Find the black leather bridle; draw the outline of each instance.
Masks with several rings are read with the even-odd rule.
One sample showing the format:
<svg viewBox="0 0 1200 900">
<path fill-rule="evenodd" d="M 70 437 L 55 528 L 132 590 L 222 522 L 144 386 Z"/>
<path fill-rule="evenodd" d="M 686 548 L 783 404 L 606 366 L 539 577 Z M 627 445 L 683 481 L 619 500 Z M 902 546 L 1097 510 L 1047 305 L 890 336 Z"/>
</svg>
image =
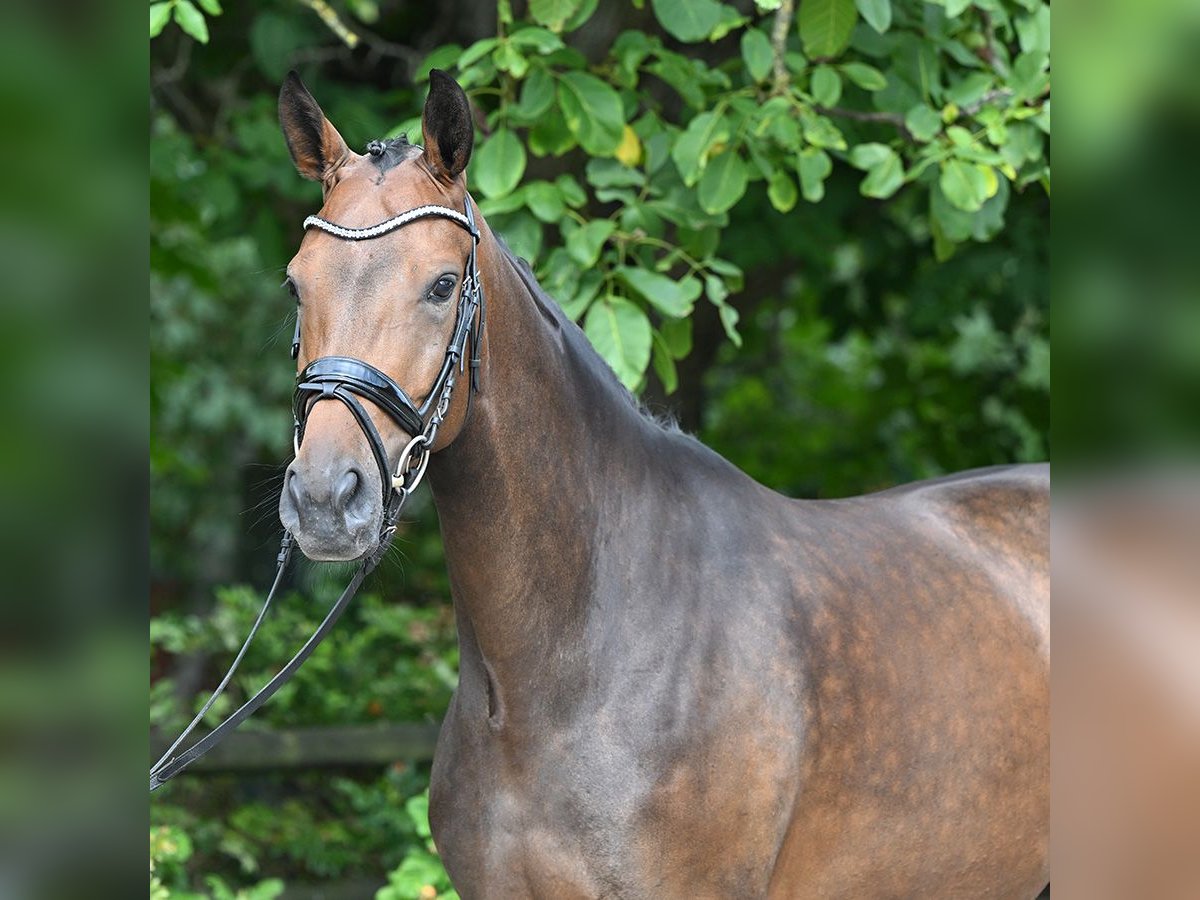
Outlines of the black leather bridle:
<svg viewBox="0 0 1200 900">
<path fill-rule="evenodd" d="M 420 407 L 386 374 L 365 361 L 335 355 L 314 360 L 298 376 L 294 396 L 295 449 L 298 454 L 307 418 L 316 402 L 333 398 L 347 406 L 367 438 L 380 472 L 385 512 L 381 545 L 389 539 L 400 510 L 423 476 L 437 433 L 448 410 L 457 375 L 462 373 L 467 362 L 467 346 L 470 341 L 471 392 L 477 391 L 481 341 L 485 320 L 485 301 L 477 267 L 476 250 L 479 238 L 469 198 L 463 214 L 443 206 L 420 206 L 369 228 L 345 228 L 313 215 L 305 219 L 304 228 L 317 228 L 342 239 L 356 241 L 373 239 L 421 219 L 435 217 L 451 219 L 469 232 L 474 240 L 463 273 L 455 325 L 439 373 Z M 371 401 L 411 437 L 393 470 L 389 465 L 386 448 L 374 424 L 359 398 Z M 299 354 L 298 332 L 293 344 L 293 356 Z"/>
<path fill-rule="evenodd" d="M 386 374 L 365 361 L 335 355 L 314 360 L 298 375 L 293 401 L 295 450 L 298 455 L 308 417 L 315 403 L 332 398 L 346 405 L 366 436 L 380 472 L 384 509 L 377 546 L 364 555 L 351 581 L 311 637 L 270 682 L 205 737 L 177 756 L 172 755 L 212 706 L 231 679 L 258 630 L 282 580 L 295 541 L 285 530 L 277 560 L 277 574 L 258 616 L 230 668 L 201 710 L 150 770 L 151 792 L 210 750 L 273 695 L 293 675 L 334 626 L 367 575 L 377 565 L 389 547 L 401 509 L 424 476 L 439 429 L 447 413 L 458 375 L 465 370 L 469 342 L 471 377 L 468 398 L 479 389 L 480 350 L 486 310 L 484 294 L 477 266 L 477 248 L 480 237 L 468 196 L 464 214 L 443 206 L 429 205 L 415 208 L 368 228 L 346 228 L 314 215 L 305 218 L 304 229 L 316 228 L 344 240 L 358 241 L 376 238 L 424 218 L 444 218 L 455 222 L 472 234 L 472 243 L 460 286 L 455 325 L 439 373 L 420 406 Z M 376 405 L 410 437 L 394 468 L 389 465 L 386 446 L 362 402 L 363 398 Z M 299 356 L 299 316 L 291 349 L 293 358 Z"/>
</svg>

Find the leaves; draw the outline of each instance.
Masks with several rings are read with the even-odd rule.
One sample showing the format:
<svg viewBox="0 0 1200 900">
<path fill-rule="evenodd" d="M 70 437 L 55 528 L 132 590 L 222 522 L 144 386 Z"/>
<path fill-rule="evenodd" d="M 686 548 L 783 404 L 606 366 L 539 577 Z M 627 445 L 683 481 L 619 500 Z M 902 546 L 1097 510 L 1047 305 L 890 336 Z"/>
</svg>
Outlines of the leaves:
<svg viewBox="0 0 1200 900">
<path fill-rule="evenodd" d="M 695 302 L 702 290 L 701 283 L 692 275 L 679 280 L 641 268 L 626 266 L 619 266 L 614 271 L 615 276 L 638 295 L 664 314 L 676 318 L 682 318 L 689 315 Z"/>
<path fill-rule="evenodd" d="M 814 69 L 811 79 L 811 93 L 818 104 L 827 107 L 835 106 L 840 98 L 842 89 L 841 79 L 833 68 L 827 65 L 820 65 Z"/>
<path fill-rule="evenodd" d="M 804 0 L 799 11 L 799 31 L 805 52 L 809 57 L 828 58 L 837 56 L 848 45 L 857 17 L 855 0 Z"/>
<path fill-rule="evenodd" d="M 703 210 L 711 215 L 717 215 L 730 209 L 742 196 L 745 192 L 748 180 L 748 175 L 745 163 L 734 150 L 727 150 L 710 161 L 700 180 L 697 195 L 699 204 Z"/>
<path fill-rule="evenodd" d="M 940 114 L 925 104 L 919 104 L 912 107 L 905 115 L 905 125 L 909 132 L 919 141 L 929 141 L 940 132 L 943 122 Z"/>
<path fill-rule="evenodd" d="M 708 152 L 714 145 L 728 138 L 729 132 L 722 115 L 714 111 L 702 112 L 692 119 L 685 130 L 676 141 L 671 153 L 673 159 L 685 185 L 690 186 L 694 185 L 698 179 L 707 159 Z"/>
<path fill-rule="evenodd" d="M 988 180 L 981 166 L 952 157 L 942 163 L 939 185 L 946 198 L 956 207 L 967 212 L 973 212 L 979 210 L 988 196 Z"/>
<path fill-rule="evenodd" d="M 767 35 L 757 28 L 749 28 L 743 34 L 741 41 L 741 54 L 748 72 L 755 82 L 764 81 L 771 72 L 774 61 L 774 53 Z"/>
<path fill-rule="evenodd" d="M 784 171 L 777 171 L 770 177 L 768 185 L 768 197 L 775 209 L 782 213 L 788 213 L 795 205 L 798 198 L 797 189 L 794 181 Z"/>
<path fill-rule="evenodd" d="M 207 44 L 209 39 L 209 33 L 207 24 L 203 15 L 189 0 L 177 0 L 173 10 L 174 19 L 183 31 L 200 43 Z"/>
<path fill-rule="evenodd" d="M 615 229 L 615 224 L 609 219 L 599 219 L 587 223 L 571 233 L 567 236 L 565 245 L 569 255 L 585 268 L 595 265 L 599 257 L 601 247 Z"/>
<path fill-rule="evenodd" d="M 904 179 L 903 164 L 899 155 L 893 151 L 880 163 L 870 168 L 866 177 L 860 185 L 860 191 L 864 196 L 880 199 L 884 199 L 891 196 L 902 186 Z"/>
<path fill-rule="evenodd" d="M 651 345 L 651 329 L 649 321 L 643 311 L 626 299 L 610 295 L 602 298 L 591 306 L 585 319 L 584 330 L 593 346 L 609 364 L 623 384 L 632 391 L 637 386 L 650 359 Z"/>
<path fill-rule="evenodd" d="M 554 32 L 562 32 L 567 21 L 579 10 L 581 0 L 529 0 L 529 12 L 532 18 L 538 23 L 545 26 Z"/>
<path fill-rule="evenodd" d="M 524 173 L 526 162 L 525 150 L 518 136 L 508 129 L 501 129 L 492 135 L 474 155 L 471 166 L 471 173 L 479 190 L 487 197 L 499 197 L 510 193 L 520 181 Z"/>
<path fill-rule="evenodd" d="M 887 201 L 903 189 L 912 200 L 887 206 L 886 220 L 946 259 L 964 242 L 991 240 L 1004 229 L 1010 194 L 1047 184 L 1049 6 L 1041 0 L 1019 0 L 1012 8 L 980 0 L 976 16 L 969 0 L 803 0 L 796 5 L 796 30 L 784 51 L 781 90 L 776 90 L 776 57 L 770 35 L 779 0 L 736 5 L 715 0 L 636 0 L 623 32 L 585 56 L 563 38 L 594 15 L 598 0 L 500 0 L 499 29 L 463 49 L 450 44 L 432 51 L 415 73 L 422 80 L 431 66 L 456 67 L 478 116 L 480 134 L 469 177 L 487 218 L 517 252 L 534 260 L 538 276 L 572 317 L 610 315 L 622 300 L 649 316 L 655 329 L 650 359 L 664 386 L 678 378 L 667 322 L 687 321 L 701 292 L 718 308 L 731 340 L 738 334 L 734 296 L 740 277 L 721 273 L 715 253 L 739 244 L 738 232 L 795 212 L 798 202 L 823 203 L 828 185 L 838 183 L 838 210 L 863 200 Z M 253 56 L 266 79 L 278 79 L 298 49 L 319 45 L 320 18 L 274 6 L 244 15 Z M 152 36 L 182 15 L 193 40 L 206 39 L 221 0 L 160 0 L 150 5 Z M 267 158 L 279 148 L 274 117 L 262 135 L 233 127 L 244 156 Z M 334 96 L 332 112 L 346 122 L 371 121 L 366 109 Z M 848 273 L 866 265 L 848 249 L 830 246 L 827 255 Z M 527 155 L 558 157 L 573 156 L 544 164 L 554 179 L 529 178 Z M 417 137 L 419 102 L 388 115 Z M 212 201 L 237 208 L 232 186 L 211 192 Z M 371 0 L 355 0 L 345 9 L 368 22 Z M 712 42 L 703 55 L 678 45 Z M 823 216 L 827 211 L 801 209 L 797 216 Z M 246 170 L 274 167 L 245 161 Z"/>
<path fill-rule="evenodd" d="M 167 2 L 152 3 L 149 8 L 149 16 L 150 20 L 149 25 L 150 38 L 156 37 L 171 19 L 171 4 Z"/>
<path fill-rule="evenodd" d="M 608 85 L 595 76 L 577 71 L 568 71 L 561 76 L 558 89 L 559 104 L 567 127 L 585 150 L 593 155 L 612 156 L 621 144 L 624 133 L 624 113 L 619 95 Z"/>
<path fill-rule="evenodd" d="M 867 91 L 878 91 L 886 87 L 888 82 L 882 72 L 872 66 L 857 62 L 849 62 L 839 66 L 840 71 L 852 82 Z"/>
<path fill-rule="evenodd" d="M 666 31 L 674 37 L 683 42 L 695 42 L 707 38 L 721 19 L 722 15 L 722 6 L 715 0 L 652 0 L 652 6 L 656 17 Z"/>
<path fill-rule="evenodd" d="M 829 156 L 822 150 L 815 148 L 806 148 L 797 156 L 797 168 L 800 179 L 803 196 L 810 202 L 817 203 L 824 197 L 824 181 L 832 173 L 832 162 Z"/>
<path fill-rule="evenodd" d="M 855 0 L 856 6 L 865 21 L 877 32 L 881 34 L 888 30 L 892 21 L 892 7 L 891 0 Z"/>
</svg>

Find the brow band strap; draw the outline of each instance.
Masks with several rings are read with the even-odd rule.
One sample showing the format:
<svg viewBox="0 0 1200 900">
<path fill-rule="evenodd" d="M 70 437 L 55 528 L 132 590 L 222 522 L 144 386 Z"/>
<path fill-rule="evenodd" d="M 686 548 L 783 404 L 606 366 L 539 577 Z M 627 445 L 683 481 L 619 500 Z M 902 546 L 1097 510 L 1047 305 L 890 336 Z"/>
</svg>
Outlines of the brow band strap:
<svg viewBox="0 0 1200 900">
<path fill-rule="evenodd" d="M 452 220 L 471 233 L 477 243 L 479 239 L 479 234 L 473 223 L 462 213 L 446 207 L 435 205 L 427 205 L 412 209 L 372 226 L 361 228 L 350 228 L 333 223 L 315 215 L 310 215 L 304 220 L 303 227 L 307 229 L 313 227 L 326 232 L 339 238 L 354 241 L 365 240 L 381 236 L 422 218 L 438 217 Z"/>
</svg>

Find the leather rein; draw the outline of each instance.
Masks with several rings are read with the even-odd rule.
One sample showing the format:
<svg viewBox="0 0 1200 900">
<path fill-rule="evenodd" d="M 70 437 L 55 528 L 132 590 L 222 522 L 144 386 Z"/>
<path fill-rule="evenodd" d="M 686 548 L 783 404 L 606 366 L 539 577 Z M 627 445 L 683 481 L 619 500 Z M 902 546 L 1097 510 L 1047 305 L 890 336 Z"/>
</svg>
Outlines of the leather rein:
<svg viewBox="0 0 1200 900">
<path fill-rule="evenodd" d="M 311 214 L 304 221 L 303 228 L 316 228 L 343 240 L 360 241 L 380 237 L 420 219 L 448 218 L 469 232 L 473 240 L 462 278 L 455 325 L 441 368 L 424 401 L 419 405 L 386 374 L 363 360 L 339 356 L 322 357 L 308 364 L 298 375 L 293 400 L 294 426 L 293 448 L 298 455 L 308 417 L 315 403 L 332 398 L 346 405 L 368 440 L 381 475 L 384 509 L 379 538 L 375 548 L 363 556 L 351 581 L 311 637 L 291 659 L 266 685 L 208 734 L 185 751 L 173 755 L 226 688 L 256 634 L 281 583 L 294 545 L 294 537 L 285 530 L 277 560 L 277 571 L 269 593 L 247 637 L 222 680 L 196 716 L 149 771 L 151 792 L 207 753 L 285 684 L 330 632 L 361 585 L 389 548 L 401 510 L 424 476 L 440 426 L 448 411 L 457 376 L 463 373 L 469 358 L 471 373 L 468 398 L 479 389 L 480 348 L 485 322 L 485 299 L 477 265 L 477 249 L 480 237 L 469 196 L 463 213 L 436 204 L 418 207 L 366 228 L 347 228 Z M 361 400 L 369 400 L 411 437 L 392 468 L 389 464 L 384 442 Z M 292 344 L 292 358 L 298 358 L 300 343 L 299 315 Z"/>
</svg>

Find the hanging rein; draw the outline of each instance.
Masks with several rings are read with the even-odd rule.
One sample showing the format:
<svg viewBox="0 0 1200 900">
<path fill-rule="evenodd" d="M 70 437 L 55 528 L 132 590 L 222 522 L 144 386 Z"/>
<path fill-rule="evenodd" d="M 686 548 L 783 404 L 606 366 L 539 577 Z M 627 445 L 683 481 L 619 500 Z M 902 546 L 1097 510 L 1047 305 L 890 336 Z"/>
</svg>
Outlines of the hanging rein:
<svg viewBox="0 0 1200 900">
<path fill-rule="evenodd" d="M 344 240 L 359 241 L 377 238 L 424 218 L 442 218 L 455 222 L 470 233 L 473 240 L 463 274 L 455 325 L 438 375 L 420 406 L 385 373 L 364 361 L 335 355 L 314 360 L 298 375 L 293 401 L 294 423 L 294 449 L 298 456 L 306 422 L 315 403 L 334 398 L 347 406 L 368 440 L 380 473 L 384 502 L 380 536 L 375 548 L 363 556 L 353 578 L 316 630 L 289 662 L 265 686 L 201 740 L 177 755 L 173 754 L 225 690 L 257 632 L 280 584 L 295 542 L 289 531 L 283 534 L 274 582 L 246 639 L 221 682 L 191 722 L 149 771 L 151 792 L 205 754 L 261 706 L 291 678 L 331 630 L 368 574 L 374 569 L 390 545 L 401 510 L 423 478 L 439 430 L 448 411 L 457 376 L 463 373 L 469 358 L 471 372 L 468 398 L 479 389 L 480 348 L 485 322 L 485 301 L 477 265 L 478 232 L 469 197 L 463 213 L 438 205 L 421 206 L 364 229 L 344 227 L 312 214 L 303 221 L 304 229 L 315 228 Z M 389 464 L 385 443 L 360 399 L 371 401 L 410 437 L 393 468 Z M 298 316 L 291 356 L 299 357 L 300 325 Z"/>
</svg>

